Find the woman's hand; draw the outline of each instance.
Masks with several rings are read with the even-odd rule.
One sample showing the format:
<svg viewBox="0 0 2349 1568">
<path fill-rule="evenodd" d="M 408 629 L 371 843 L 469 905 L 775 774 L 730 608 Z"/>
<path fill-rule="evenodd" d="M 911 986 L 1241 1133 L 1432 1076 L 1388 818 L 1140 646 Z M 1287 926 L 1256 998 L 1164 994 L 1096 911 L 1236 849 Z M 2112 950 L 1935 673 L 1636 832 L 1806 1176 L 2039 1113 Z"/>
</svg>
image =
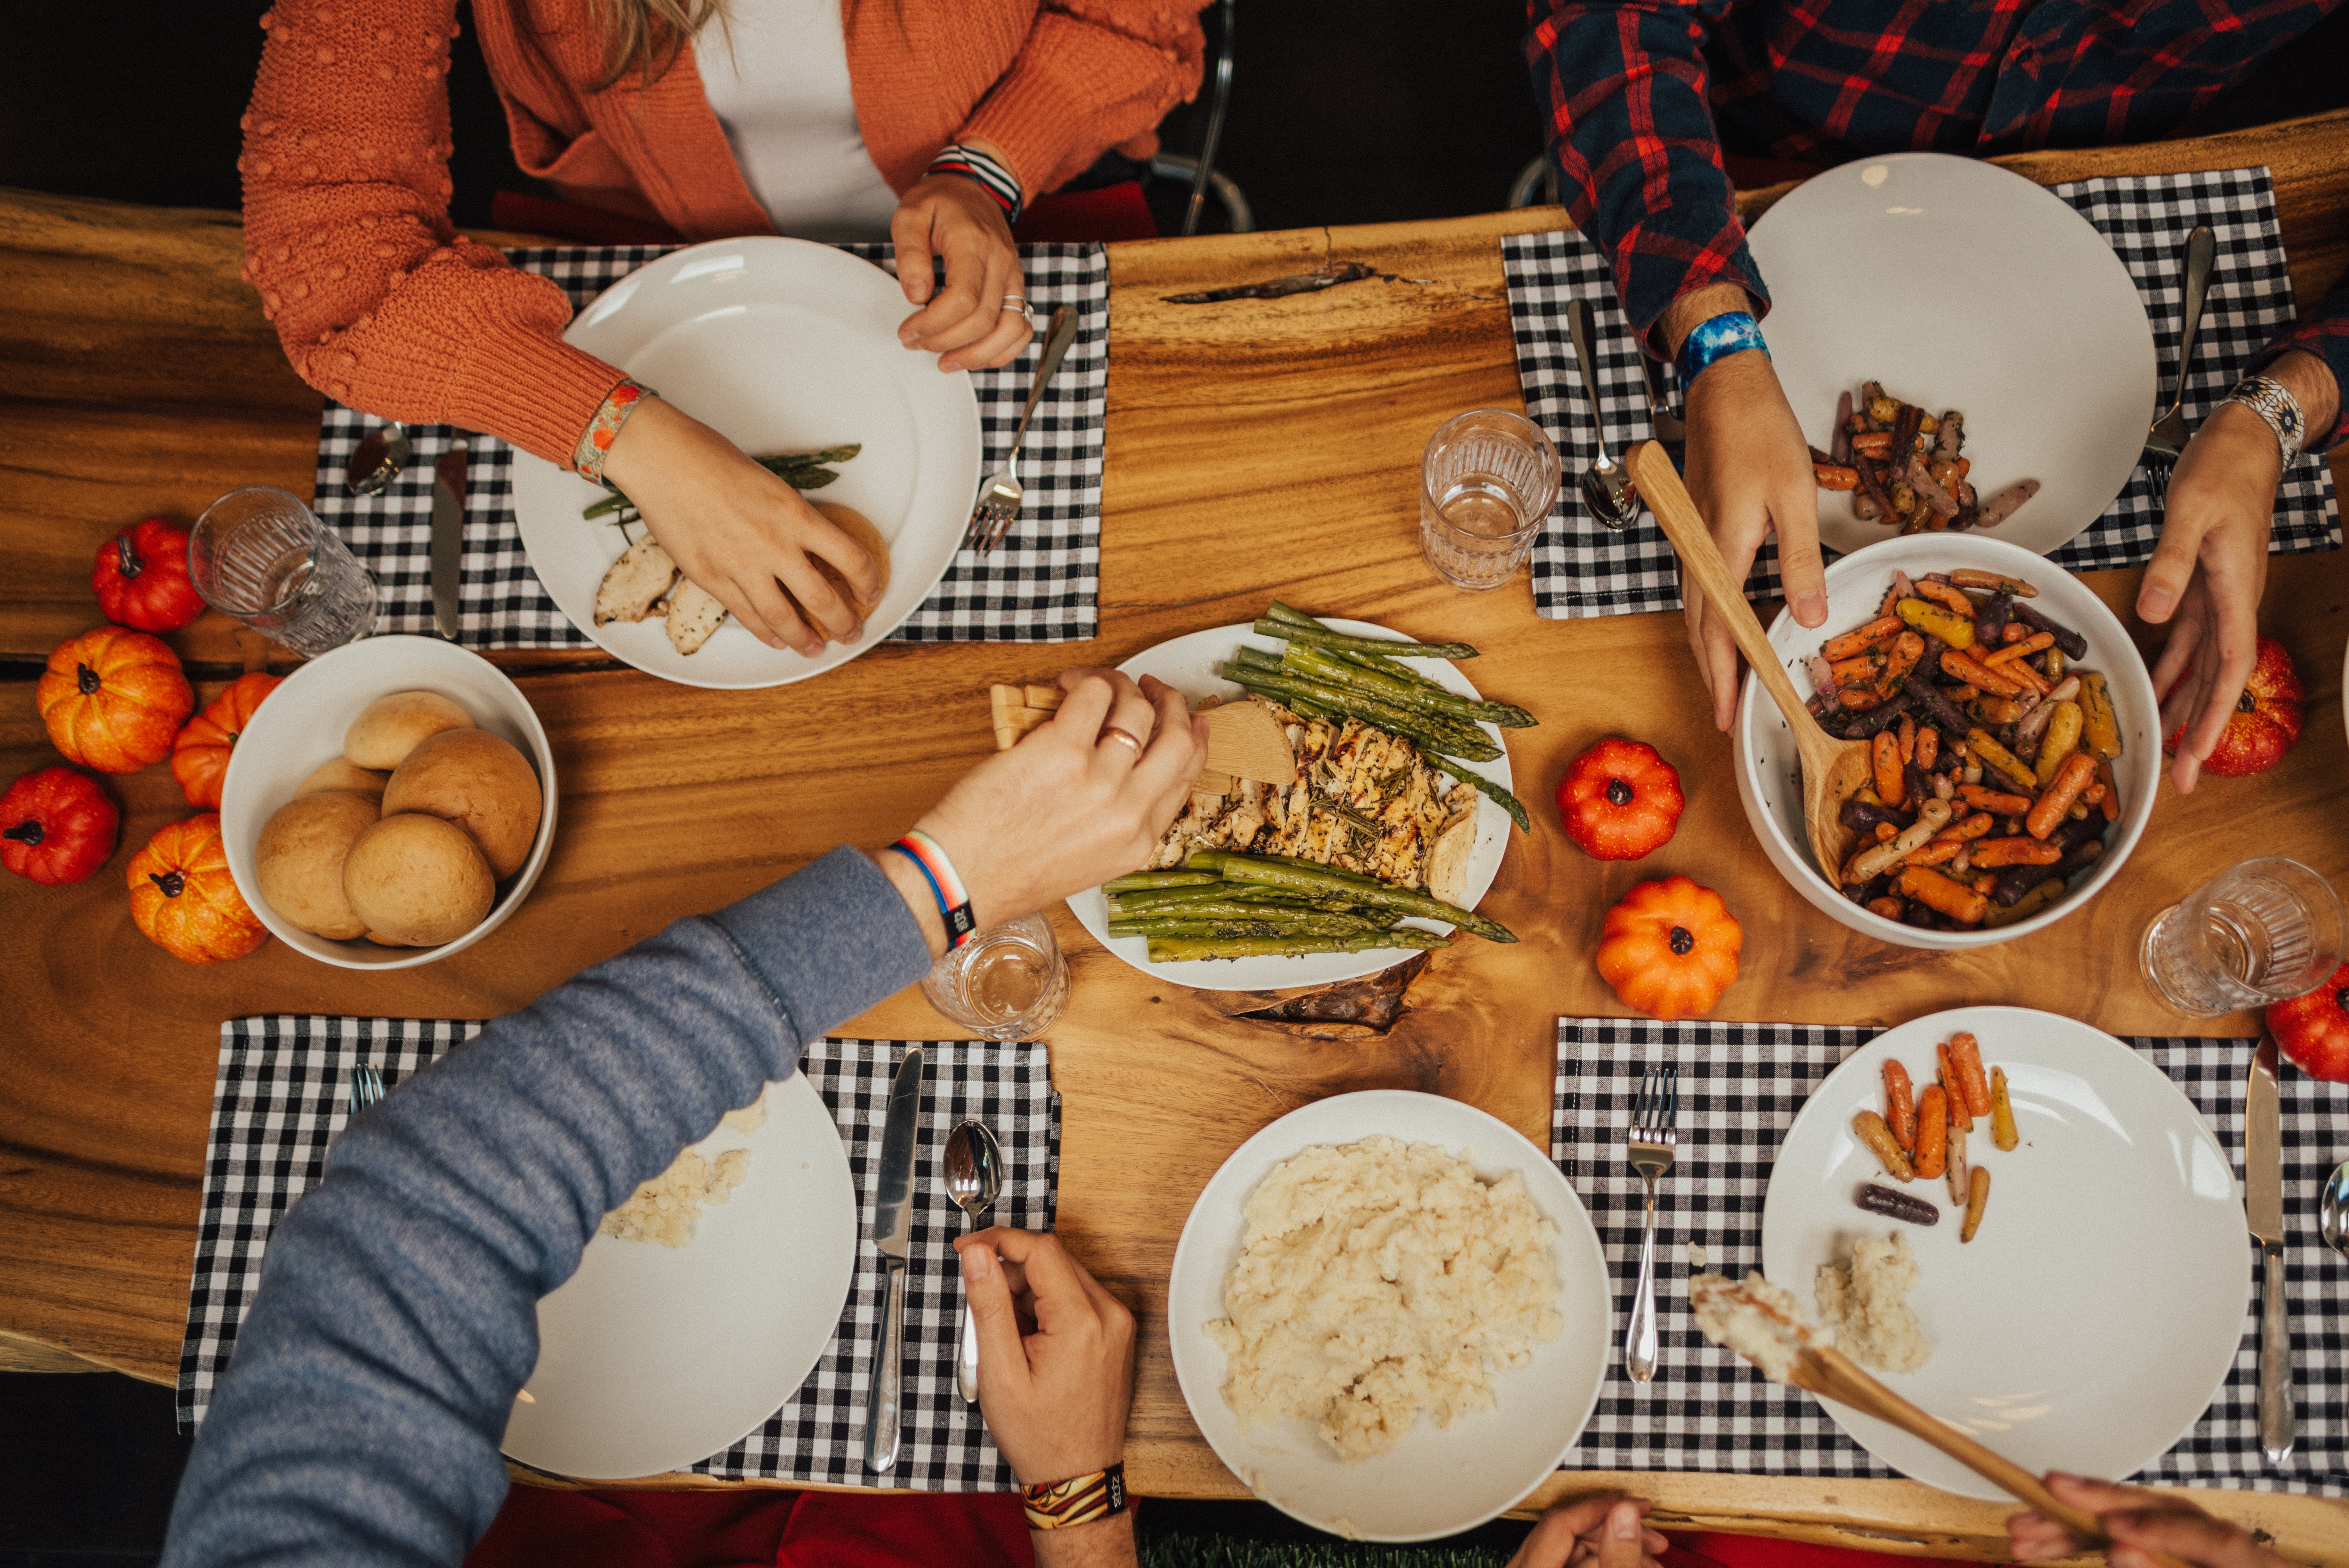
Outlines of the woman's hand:
<svg viewBox="0 0 2349 1568">
<path fill-rule="evenodd" d="M 2112 1568 L 2154 1568 L 2150 1552 L 2165 1552 L 2199 1568 L 2287 1568 L 2282 1558 L 2260 1547 L 2242 1528 L 2211 1517 L 2195 1505 L 2177 1496 L 2051 1472 L 2044 1478 L 2050 1491 L 2061 1501 L 2095 1514 L 2113 1544 L 2106 1556 Z M 2013 1557 L 2024 1563 L 2074 1555 L 2080 1550 L 2068 1530 L 2033 1511 L 2013 1515 L 2006 1522 Z"/>
<path fill-rule="evenodd" d="M 1643 1500 L 1595 1498 L 1558 1504 L 1543 1514 L 1511 1561 L 1509 1568 L 1657 1568 L 1657 1556 L 1670 1545 L 1664 1535 L 1644 1527 L 1643 1519 L 1651 1505 Z"/>
<path fill-rule="evenodd" d="M 936 352 L 940 371 L 998 366 L 1010 362 L 1028 343 L 1034 330 L 1026 314 L 1004 307 L 1005 296 L 1020 294 L 1022 284 L 1018 253 L 1001 209 L 978 183 L 958 174 L 930 175 L 906 191 L 891 222 L 900 284 L 907 301 L 919 308 L 900 325 L 900 339 L 907 348 Z M 945 275 L 942 287 L 936 274 L 941 263 Z"/>
<path fill-rule="evenodd" d="M 768 645 L 816 657 L 828 639 L 853 645 L 861 635 L 861 618 L 809 559 L 818 555 L 837 569 L 868 609 L 880 599 L 880 572 L 865 552 L 810 506 L 794 489 L 745 455 L 725 437 L 656 396 L 640 402 L 606 453 L 605 476 L 636 505 L 651 532 L 688 579 L 712 594 L 746 627 Z"/>
</svg>

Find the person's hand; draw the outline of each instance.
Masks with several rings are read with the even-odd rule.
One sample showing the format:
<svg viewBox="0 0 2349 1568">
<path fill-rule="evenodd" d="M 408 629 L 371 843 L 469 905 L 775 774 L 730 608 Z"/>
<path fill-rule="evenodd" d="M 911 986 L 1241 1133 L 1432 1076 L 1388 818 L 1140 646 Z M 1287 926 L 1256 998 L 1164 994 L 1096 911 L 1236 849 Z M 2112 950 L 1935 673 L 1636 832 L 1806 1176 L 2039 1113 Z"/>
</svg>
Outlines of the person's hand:
<svg viewBox="0 0 2349 1568">
<path fill-rule="evenodd" d="M 1817 526 L 1817 488 L 1806 441 L 1764 353 L 1752 349 L 1719 359 L 1697 377 L 1686 397 L 1685 480 L 1733 579 L 1743 583 L 1764 538 L 1776 534 L 1783 592 L 1798 623 L 1810 628 L 1824 624 L 1827 613 Z M 1684 611 L 1690 644 L 1713 699 L 1716 727 L 1726 733 L 1733 721 L 1738 685 L 1739 655 L 1724 621 L 1711 613 L 1693 580 L 1682 573 Z M 1723 285 L 1685 295 L 1666 316 L 1667 339 L 1675 345 L 1702 319 L 1745 305 L 1743 289 Z"/>
<path fill-rule="evenodd" d="M 940 371 L 996 366 L 1009 363 L 1028 343 L 1034 328 L 1019 309 L 1004 309 L 1004 296 L 1020 294 L 1022 284 L 1019 255 L 1001 209 L 978 182 L 959 175 L 940 174 L 926 178 L 906 191 L 891 222 L 900 284 L 907 301 L 919 308 L 900 325 L 899 337 L 907 348 L 937 352 Z"/>
<path fill-rule="evenodd" d="M 968 1305 L 978 1331 L 979 1404 L 990 1435 L 1023 1486 L 1048 1484 L 1094 1472 L 1122 1460 L 1134 1375 L 1135 1326 L 1133 1315 L 1068 1253 L 1054 1235 L 996 1227 L 956 1239 Z"/>
<path fill-rule="evenodd" d="M 2259 1546 L 2241 1527 L 2218 1520 L 2180 1497 L 2050 1472 L 2044 1481 L 2058 1501 L 2095 1514 L 2113 1543 L 2106 1555 L 2112 1568 L 2153 1568 L 2152 1552 L 2165 1552 L 2199 1568 L 2286 1568 L 2283 1558 Z M 2011 1553 L 2017 1561 L 2027 1563 L 2076 1554 L 2080 1549 L 2068 1530 L 2035 1512 L 2023 1512 L 2007 1520 Z"/>
<path fill-rule="evenodd" d="M 2164 737 L 2186 725 L 2171 765 L 2172 784 L 2181 795 L 2194 789 L 2202 762 L 2217 744 L 2255 663 L 2258 612 L 2268 567 L 2269 534 L 2282 469 L 2280 450 L 2271 429 L 2249 408 L 2228 402 L 2206 416 L 2178 459 L 2168 489 L 2164 530 L 2141 586 L 2136 609 L 2142 621 L 2171 627 L 2151 678 L 2162 703 L 2160 721 Z M 2287 387 L 2300 402 L 2313 437 L 2329 429 L 2337 408 L 2338 392 L 2323 360 L 2297 350 L 2282 356 L 2264 372 Z"/>
<path fill-rule="evenodd" d="M 1142 686 L 1112 670 L 1082 667 L 1060 676 L 1065 697 L 1052 719 L 966 774 L 917 825 L 941 844 L 965 884 L 977 921 L 985 925 L 1013 919 L 1142 866 L 1185 801 L 1205 760 L 1206 723 L 1187 714 L 1184 694 L 1147 677 Z"/>
<path fill-rule="evenodd" d="M 750 632 L 771 645 L 816 656 L 829 639 L 852 644 L 861 636 L 860 617 L 809 558 L 817 555 L 836 568 L 868 608 L 880 598 L 880 570 L 861 547 L 816 511 L 793 488 L 749 458 L 723 436 L 657 397 L 640 401 L 606 453 L 605 474 L 637 507 L 651 532 L 688 579 L 712 594 Z"/>
<path fill-rule="evenodd" d="M 1644 1527 L 1643 1519 L 1651 1505 L 1643 1500 L 1596 1498 L 1557 1504 L 1543 1515 L 1510 1562 L 1508 1568 L 1656 1568 L 1658 1555 L 1670 1545 L 1664 1535 Z"/>
</svg>

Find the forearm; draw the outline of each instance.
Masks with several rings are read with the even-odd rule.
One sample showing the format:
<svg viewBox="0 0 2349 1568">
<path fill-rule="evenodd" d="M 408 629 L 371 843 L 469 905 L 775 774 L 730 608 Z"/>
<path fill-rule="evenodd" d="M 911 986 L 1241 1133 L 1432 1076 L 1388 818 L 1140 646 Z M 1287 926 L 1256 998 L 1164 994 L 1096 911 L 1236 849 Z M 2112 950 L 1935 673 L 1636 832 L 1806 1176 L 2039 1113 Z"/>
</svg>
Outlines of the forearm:
<svg viewBox="0 0 2349 1568">
<path fill-rule="evenodd" d="M 2342 389 L 2349 385 L 2349 275 L 2340 279 L 2313 311 L 2304 314 L 2293 327 L 2271 344 L 2253 367 L 2282 382 L 2299 399 L 2307 420 L 2306 449 L 2324 452 L 2349 437 L 2349 420 L 2343 419 Z"/>
<path fill-rule="evenodd" d="M 1031 1531 L 1030 1534 L 1036 1568 L 1133 1568 L 1138 1560 L 1132 1504 L 1119 1513 L 1084 1524 L 1054 1531 Z"/>
</svg>

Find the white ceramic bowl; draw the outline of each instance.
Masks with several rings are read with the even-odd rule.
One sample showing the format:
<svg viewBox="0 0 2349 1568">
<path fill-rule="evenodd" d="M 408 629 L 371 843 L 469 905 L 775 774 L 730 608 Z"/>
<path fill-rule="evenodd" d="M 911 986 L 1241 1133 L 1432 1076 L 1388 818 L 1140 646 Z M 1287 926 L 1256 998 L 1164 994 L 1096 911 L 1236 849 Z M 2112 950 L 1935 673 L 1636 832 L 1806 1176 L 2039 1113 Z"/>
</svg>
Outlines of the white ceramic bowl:
<svg viewBox="0 0 2349 1568">
<path fill-rule="evenodd" d="M 306 663 L 269 695 L 233 748 L 223 783 L 222 814 L 224 846 L 232 875 L 259 920 L 281 941 L 326 964 L 354 969 L 397 969 L 431 963 L 476 944 L 510 916 L 533 886 L 548 857 L 555 828 L 558 794 L 551 750 L 536 714 L 514 683 L 487 661 L 458 645 L 431 636 L 395 635 L 366 638 Z M 430 948 L 383 947 L 362 940 L 336 941 L 302 931 L 279 917 L 258 894 L 254 853 L 262 827 L 316 768 L 340 755 L 344 732 L 367 704 L 392 693 L 419 689 L 437 692 L 463 707 L 479 727 L 513 744 L 531 760 L 540 780 L 543 805 L 538 832 L 528 859 L 514 876 L 502 882 L 491 913 L 471 932 Z"/>
<path fill-rule="evenodd" d="M 1768 630 L 1799 694 L 1815 692 L 1806 662 L 1826 640 L 1871 621 L 1897 569 L 1913 577 L 1971 567 L 2028 581 L 2039 590 L 2033 606 L 2085 638 L 2089 653 L 2077 665 L 2105 674 L 2124 748 L 2113 769 L 2122 795 L 2123 813 L 2106 834 L 2106 851 L 2085 882 L 2040 913 L 1999 928 L 1968 931 L 1925 930 L 1884 918 L 1852 902 L 1813 865 L 1808 851 L 1796 750 L 1785 720 L 1749 671 L 1733 735 L 1734 771 L 1747 818 L 1774 864 L 1806 901 L 1852 929 L 1896 944 L 1941 950 L 1983 947 L 2029 935 L 2065 917 L 2095 895 L 2125 863 L 2152 812 L 2162 767 L 2158 704 L 2143 660 L 2117 618 L 2075 578 L 2027 550 L 1973 532 L 1921 534 L 1891 539 L 1838 560 L 1826 573 L 1829 614 L 1821 628 L 1805 628 L 1783 610 Z"/>
</svg>

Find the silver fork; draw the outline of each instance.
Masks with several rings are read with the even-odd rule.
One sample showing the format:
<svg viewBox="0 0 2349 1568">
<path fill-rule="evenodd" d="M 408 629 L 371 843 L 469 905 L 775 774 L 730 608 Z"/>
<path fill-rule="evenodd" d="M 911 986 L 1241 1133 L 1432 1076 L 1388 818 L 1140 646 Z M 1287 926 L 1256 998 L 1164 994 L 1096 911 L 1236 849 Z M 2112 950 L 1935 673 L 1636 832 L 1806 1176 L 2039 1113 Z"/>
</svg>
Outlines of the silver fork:
<svg viewBox="0 0 2349 1568">
<path fill-rule="evenodd" d="M 379 1070 L 375 1066 L 361 1064 L 351 1068 L 347 1094 L 347 1113 L 346 1125 L 366 1109 L 382 1099 L 385 1089 Z"/>
<path fill-rule="evenodd" d="M 2199 226 L 2189 234 L 2184 253 L 2183 330 L 2177 376 L 2170 407 L 2152 423 L 2142 459 L 2155 497 L 2164 497 L 2172 469 L 2190 437 L 2182 410 L 2185 384 L 2190 373 L 2208 283 L 2215 256 L 2215 235 L 2209 226 Z"/>
<path fill-rule="evenodd" d="M 1683 418 L 1672 412 L 1662 380 L 1660 363 L 1643 349 L 1638 354 L 1650 396 L 1651 422 L 1655 439 L 1669 446 L 1685 443 L 1686 427 Z"/>
<path fill-rule="evenodd" d="M 965 542 L 982 559 L 991 552 L 1016 520 L 1024 499 L 1024 489 L 1016 476 L 1016 466 L 1024 435 L 1046 387 L 1057 371 L 1076 334 L 1078 323 L 1073 307 L 1064 304 L 1056 309 L 1050 320 L 1038 366 L 1003 468 L 982 485 L 969 521 Z"/>
<path fill-rule="evenodd" d="M 1635 1383 L 1646 1383 L 1653 1378 L 1659 1357 L 1654 1287 L 1657 1183 L 1672 1166 L 1677 1139 L 1677 1076 L 1675 1067 L 1651 1067 L 1645 1072 L 1634 1103 L 1632 1125 L 1628 1141 L 1629 1161 L 1646 1184 L 1647 1202 L 1638 1283 L 1625 1343 L 1627 1373 Z"/>
</svg>

